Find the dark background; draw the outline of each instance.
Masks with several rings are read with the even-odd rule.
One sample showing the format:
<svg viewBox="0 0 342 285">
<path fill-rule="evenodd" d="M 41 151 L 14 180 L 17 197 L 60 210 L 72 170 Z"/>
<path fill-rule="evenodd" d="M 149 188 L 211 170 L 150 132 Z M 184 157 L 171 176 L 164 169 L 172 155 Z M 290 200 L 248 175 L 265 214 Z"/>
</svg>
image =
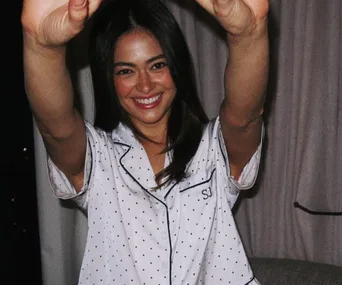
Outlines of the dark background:
<svg viewBox="0 0 342 285">
<path fill-rule="evenodd" d="M 7 1 L 3 11 L 6 21 L 2 24 L 1 44 L 2 48 L 1 101 L 0 119 L 1 123 L 0 136 L 1 145 L 0 164 L 0 179 L 1 207 L 3 220 L 0 233 L 1 279 L 1 284 L 10 284 L 41 285 L 41 270 L 36 192 L 33 131 L 33 123 L 24 89 L 22 61 L 22 37 L 20 19 L 22 4 L 22 0 Z"/>
</svg>

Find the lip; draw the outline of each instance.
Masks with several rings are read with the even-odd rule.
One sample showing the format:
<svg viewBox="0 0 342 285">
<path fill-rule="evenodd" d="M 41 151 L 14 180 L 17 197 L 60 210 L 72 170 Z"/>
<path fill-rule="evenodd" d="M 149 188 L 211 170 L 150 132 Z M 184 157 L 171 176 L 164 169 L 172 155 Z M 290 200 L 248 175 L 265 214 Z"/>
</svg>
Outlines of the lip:
<svg viewBox="0 0 342 285">
<path fill-rule="evenodd" d="M 160 104 L 160 103 L 162 99 L 163 93 L 158 93 L 149 96 L 141 97 L 137 97 L 133 98 L 133 101 L 136 106 L 142 109 L 151 109 L 155 107 Z M 144 104 L 137 101 L 137 99 L 140 100 L 144 100 L 154 98 L 159 96 L 159 98 L 155 101 L 149 104 Z"/>
</svg>

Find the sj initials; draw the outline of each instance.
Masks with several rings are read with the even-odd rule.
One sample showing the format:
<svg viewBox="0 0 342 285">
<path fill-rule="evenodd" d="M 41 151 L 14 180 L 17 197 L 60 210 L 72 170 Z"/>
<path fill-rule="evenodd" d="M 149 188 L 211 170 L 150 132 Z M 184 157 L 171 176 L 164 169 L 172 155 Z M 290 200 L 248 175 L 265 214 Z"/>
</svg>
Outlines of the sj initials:
<svg viewBox="0 0 342 285">
<path fill-rule="evenodd" d="M 211 196 L 212 198 L 212 191 L 210 186 L 208 189 L 206 189 L 202 190 L 202 195 L 204 196 L 203 199 L 206 200 L 210 198 Z"/>
</svg>

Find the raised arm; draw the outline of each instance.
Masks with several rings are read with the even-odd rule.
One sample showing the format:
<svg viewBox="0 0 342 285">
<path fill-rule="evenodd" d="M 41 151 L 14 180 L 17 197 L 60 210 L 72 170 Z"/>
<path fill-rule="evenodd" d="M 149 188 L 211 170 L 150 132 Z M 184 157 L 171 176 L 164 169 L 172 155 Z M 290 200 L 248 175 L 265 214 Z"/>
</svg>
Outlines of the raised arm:
<svg viewBox="0 0 342 285">
<path fill-rule="evenodd" d="M 269 57 L 269 50 L 267 26 L 267 16 L 269 7 L 268 0 L 196 0 L 199 4 L 215 17 L 227 32 L 227 39 L 229 54 L 225 72 L 225 97 L 221 106 L 220 113 L 221 126 L 230 163 L 231 175 L 238 179 L 244 167 L 258 147 L 261 139 L 262 117 L 266 86 L 268 79 Z"/>
<path fill-rule="evenodd" d="M 97 9 L 101 0 L 24 0 L 21 20 L 22 22 L 24 42 L 23 48 L 24 58 L 24 75 L 26 92 L 36 124 L 43 138 L 48 154 L 54 162 L 65 174 L 79 192 L 83 182 L 83 170 L 86 147 L 86 138 L 83 120 L 78 112 L 74 107 L 73 90 L 69 73 L 66 66 L 66 47 L 69 41 L 81 31 L 87 18 Z"/>
</svg>

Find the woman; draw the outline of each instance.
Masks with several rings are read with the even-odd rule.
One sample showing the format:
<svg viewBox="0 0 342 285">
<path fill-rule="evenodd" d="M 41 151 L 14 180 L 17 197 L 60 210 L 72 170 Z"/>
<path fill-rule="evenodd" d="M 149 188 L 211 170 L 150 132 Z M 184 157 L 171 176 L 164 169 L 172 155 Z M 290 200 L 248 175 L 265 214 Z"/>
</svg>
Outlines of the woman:
<svg viewBox="0 0 342 285">
<path fill-rule="evenodd" d="M 250 268 L 230 210 L 240 190 L 252 187 L 258 170 L 262 137 L 262 112 L 268 71 L 267 0 L 198 0 L 199 4 L 216 18 L 227 32 L 229 55 L 225 77 L 225 95 L 218 118 L 208 122 L 195 92 L 190 56 L 178 26 L 165 6 L 157 0 L 132 0 L 110 1 L 88 0 L 25 0 L 22 16 L 24 39 L 24 65 L 26 89 L 36 123 L 44 141 L 49 159 L 48 164 L 51 183 L 59 199 L 73 199 L 87 211 L 89 228 L 79 284 L 259 284 Z M 96 127 L 83 120 L 73 104 L 73 90 L 65 59 L 67 45 L 83 28 L 90 17 L 93 21 L 90 42 L 90 58 L 97 109 Z"/>
</svg>

